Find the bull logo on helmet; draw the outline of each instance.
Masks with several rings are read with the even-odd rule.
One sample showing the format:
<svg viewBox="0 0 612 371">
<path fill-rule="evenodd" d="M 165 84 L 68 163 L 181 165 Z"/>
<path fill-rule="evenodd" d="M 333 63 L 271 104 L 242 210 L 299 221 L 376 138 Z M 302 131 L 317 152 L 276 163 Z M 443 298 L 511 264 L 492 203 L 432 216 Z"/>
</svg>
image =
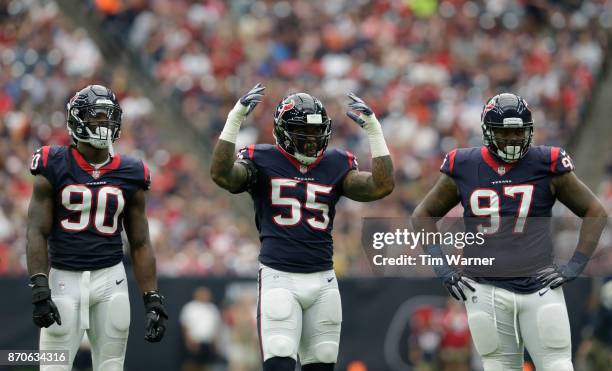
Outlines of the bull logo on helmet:
<svg viewBox="0 0 612 371">
<path fill-rule="evenodd" d="M 295 102 L 292 99 L 287 102 L 283 102 L 283 104 L 280 108 L 279 106 L 278 114 L 279 118 L 283 113 L 291 109 L 295 106 Z"/>
</svg>

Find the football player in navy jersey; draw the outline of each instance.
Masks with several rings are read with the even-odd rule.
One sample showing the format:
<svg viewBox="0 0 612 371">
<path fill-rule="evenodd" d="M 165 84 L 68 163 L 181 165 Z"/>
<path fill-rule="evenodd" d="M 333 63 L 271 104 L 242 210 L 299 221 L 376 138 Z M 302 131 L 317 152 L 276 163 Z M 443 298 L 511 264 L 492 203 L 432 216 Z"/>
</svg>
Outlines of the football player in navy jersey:
<svg viewBox="0 0 612 371">
<path fill-rule="evenodd" d="M 336 204 L 341 196 L 360 201 L 372 201 L 380 199 L 392 192 L 394 186 L 392 162 L 379 123 L 371 109 L 359 98 L 351 93 L 348 116 L 367 131 L 372 154 L 372 173 L 359 171 L 356 159 L 349 151 L 328 148 L 332 124 L 323 105 L 318 99 L 307 93 L 290 94 L 281 100 L 274 115 L 274 133 L 276 144 L 249 145 L 235 156 L 235 142 L 241 124 L 263 97 L 264 87 L 259 84 L 241 98 L 230 112 L 224 128 L 214 150 L 211 168 L 212 178 L 217 184 L 233 193 L 248 191 L 254 202 L 256 225 L 259 231 L 261 244 L 259 277 L 258 326 L 264 371 L 294 371 L 298 354 L 303 371 L 333 371 L 338 353 L 342 315 L 340 297 L 332 263 L 332 230 Z"/>
<path fill-rule="evenodd" d="M 573 371 L 569 320 L 561 285 L 578 277 L 595 249 L 606 222 L 606 212 L 597 198 L 575 175 L 572 160 L 562 148 L 545 146 L 532 146 L 533 123 L 530 109 L 524 99 L 514 94 L 504 93 L 495 96 L 485 104 L 481 117 L 484 147 L 452 150 L 444 159 L 439 180 L 413 212 L 413 224 L 416 230 L 437 231 L 435 220 L 443 216 L 461 201 L 464 211 L 466 229 L 485 233 L 485 246 L 463 250 L 464 257 L 483 255 L 496 258 L 493 267 L 466 266 L 462 271 L 447 263 L 440 245 L 427 245 L 424 250 L 430 255 L 443 258 L 444 265 L 434 266 L 434 270 L 454 298 L 465 301 L 471 331 L 477 351 L 482 356 L 485 371 L 522 370 L 525 345 L 539 370 Z M 583 220 L 576 250 L 567 264 L 559 266 L 553 264 L 553 246 L 549 229 L 551 209 L 557 199 Z"/>
<path fill-rule="evenodd" d="M 70 362 L 65 366 L 41 366 L 41 370 L 70 370 L 85 330 L 91 343 L 94 370 L 122 370 L 124 361 L 130 321 L 130 307 L 125 270 L 123 264 L 123 247 L 121 233 L 124 227 L 128 238 L 135 276 L 143 293 L 146 321 L 146 341 L 159 342 L 164 334 L 167 315 L 157 288 L 155 259 L 149 238 L 148 224 L 145 211 L 145 193 L 150 184 L 149 170 L 143 161 L 113 153 L 112 144 L 120 135 L 122 111 L 114 94 L 108 88 L 98 85 L 89 85 L 76 93 L 67 104 L 68 128 L 73 144 L 69 146 L 44 146 L 33 155 L 30 170 L 35 176 L 33 192 L 28 211 L 27 236 L 27 261 L 32 291 L 33 315 L 34 324 L 41 328 L 40 351 L 68 350 Z"/>
</svg>

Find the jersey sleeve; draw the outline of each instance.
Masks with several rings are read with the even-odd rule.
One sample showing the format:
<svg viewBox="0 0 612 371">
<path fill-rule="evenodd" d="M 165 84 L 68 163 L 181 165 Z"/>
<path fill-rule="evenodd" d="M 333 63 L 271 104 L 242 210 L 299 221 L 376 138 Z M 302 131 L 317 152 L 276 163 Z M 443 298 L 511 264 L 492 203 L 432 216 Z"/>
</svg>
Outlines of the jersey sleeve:
<svg viewBox="0 0 612 371">
<path fill-rule="evenodd" d="M 455 160 L 456 154 L 456 150 L 451 150 L 451 151 L 447 153 L 444 159 L 440 168 L 440 172 L 452 177 L 454 173 Z"/>
<path fill-rule="evenodd" d="M 346 153 L 348 164 L 348 171 L 353 170 L 359 170 L 359 165 L 356 157 L 352 152 L 348 151 L 346 151 Z"/>
<path fill-rule="evenodd" d="M 255 145 L 249 145 L 239 150 L 237 154 L 237 158 L 236 162 L 239 163 L 245 167 L 247 171 L 247 180 L 243 186 L 238 190 L 231 192 L 232 193 L 241 193 L 246 191 L 250 191 L 257 182 L 257 168 L 254 159 Z"/>
<path fill-rule="evenodd" d="M 560 175 L 574 170 L 575 168 L 573 161 L 567 152 L 563 148 L 557 147 L 550 147 L 550 172 L 555 175 Z"/>
<path fill-rule="evenodd" d="M 30 171 L 32 175 L 41 175 L 45 177 L 53 184 L 53 175 L 51 167 L 49 166 L 49 162 L 50 152 L 52 151 L 52 147 L 48 146 L 43 146 L 36 151 L 32 156 L 30 164 Z"/>
<path fill-rule="evenodd" d="M 145 191 L 150 189 L 151 183 L 151 174 L 148 166 L 146 162 L 145 161 L 141 161 L 141 162 L 143 169 L 143 173 L 142 182 L 141 186 Z"/>
</svg>

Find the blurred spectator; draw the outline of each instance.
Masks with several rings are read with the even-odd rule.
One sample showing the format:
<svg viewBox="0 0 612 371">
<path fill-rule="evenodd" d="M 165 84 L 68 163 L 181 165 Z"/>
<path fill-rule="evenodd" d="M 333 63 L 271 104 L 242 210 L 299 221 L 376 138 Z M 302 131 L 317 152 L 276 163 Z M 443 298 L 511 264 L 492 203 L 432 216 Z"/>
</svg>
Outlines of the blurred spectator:
<svg viewBox="0 0 612 371">
<path fill-rule="evenodd" d="M 237 298 L 233 302 L 224 313 L 229 332 L 229 345 L 227 349 L 228 369 L 232 371 L 259 371 L 261 367 L 261 359 L 258 335 L 256 331 L 255 315 L 256 311 L 256 290 L 250 294 L 245 292 Z"/>
<path fill-rule="evenodd" d="M 584 339 L 577 353 L 578 363 L 583 371 L 600 371 L 609 370 L 612 363 L 612 277 L 608 277 L 597 294 L 601 296 L 595 300 L 600 304 L 595 307 L 586 330 Z"/>
<path fill-rule="evenodd" d="M 467 315 L 464 304 L 449 297 L 446 308 L 443 309 L 441 326 L 442 330 L 442 334 L 440 352 L 440 371 L 470 371 L 471 345 L 471 337 L 468 326 Z"/>
<path fill-rule="evenodd" d="M 437 355 L 439 351 L 441 339 L 440 328 L 440 316 L 439 309 L 429 305 L 423 305 L 415 310 L 411 318 L 410 328 L 409 349 L 409 359 L 415 371 L 433 371 L 438 369 Z"/>
<path fill-rule="evenodd" d="M 216 339 L 218 339 L 221 329 L 221 316 L 215 304 L 211 302 L 211 291 L 206 287 L 199 287 L 194 291 L 193 300 L 184 305 L 179 318 L 182 329 L 184 343 L 187 353 L 185 361 L 182 368 L 183 371 L 209 371 L 211 366 L 218 360 Z"/>
</svg>

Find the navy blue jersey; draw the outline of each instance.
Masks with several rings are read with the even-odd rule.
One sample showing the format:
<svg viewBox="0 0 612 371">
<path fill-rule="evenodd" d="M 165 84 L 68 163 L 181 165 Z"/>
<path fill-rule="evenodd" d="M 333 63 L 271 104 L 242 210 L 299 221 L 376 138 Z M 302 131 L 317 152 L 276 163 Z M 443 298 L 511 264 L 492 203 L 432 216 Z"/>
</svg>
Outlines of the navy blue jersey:
<svg viewBox="0 0 612 371">
<path fill-rule="evenodd" d="M 458 188 L 464 210 L 464 220 L 467 231 L 479 231 L 485 234 L 485 245 L 481 247 L 472 247 L 464 251 L 464 257 L 496 257 L 495 263 L 492 267 L 482 266 L 467 266 L 464 273 L 478 280 L 485 281 L 516 292 L 532 292 L 541 288 L 534 276 L 536 271 L 551 264 L 553 248 L 550 232 L 550 222 L 551 210 L 556 198 L 552 191 L 551 182 L 554 177 L 573 170 L 574 166 L 570 158 L 565 151 L 557 147 L 541 146 L 532 146 L 523 158 L 512 164 L 501 162 L 494 157 L 486 147 L 458 149 L 450 152 L 443 161 L 441 171 L 453 178 Z"/>
<path fill-rule="evenodd" d="M 117 155 L 107 164 L 98 169 L 89 164 L 74 147 L 60 146 L 44 146 L 33 155 L 30 169 L 32 174 L 41 175 L 48 179 L 54 190 L 53 226 L 48 241 L 51 266 L 59 269 L 81 271 L 98 269 L 112 266 L 120 262 L 123 256 L 122 240 L 121 236 L 124 211 L 132 197 L 140 189 L 148 190 L 150 183 L 149 170 L 144 162 L 130 157 Z"/>
<path fill-rule="evenodd" d="M 256 168 L 256 177 L 248 189 L 254 203 L 256 225 L 260 235 L 261 247 L 259 258 L 260 262 L 275 269 L 291 272 L 307 273 L 328 270 L 333 268 L 332 256 L 333 252 L 332 231 L 336 204 L 343 193 L 342 188 L 343 179 L 350 170 L 357 169 L 357 162 L 351 153 L 335 149 L 327 149 L 317 161 L 309 166 L 302 165 L 293 157 L 276 145 L 263 144 L 249 146 L 239 151 L 238 156 L 242 161 L 248 161 Z"/>
</svg>

